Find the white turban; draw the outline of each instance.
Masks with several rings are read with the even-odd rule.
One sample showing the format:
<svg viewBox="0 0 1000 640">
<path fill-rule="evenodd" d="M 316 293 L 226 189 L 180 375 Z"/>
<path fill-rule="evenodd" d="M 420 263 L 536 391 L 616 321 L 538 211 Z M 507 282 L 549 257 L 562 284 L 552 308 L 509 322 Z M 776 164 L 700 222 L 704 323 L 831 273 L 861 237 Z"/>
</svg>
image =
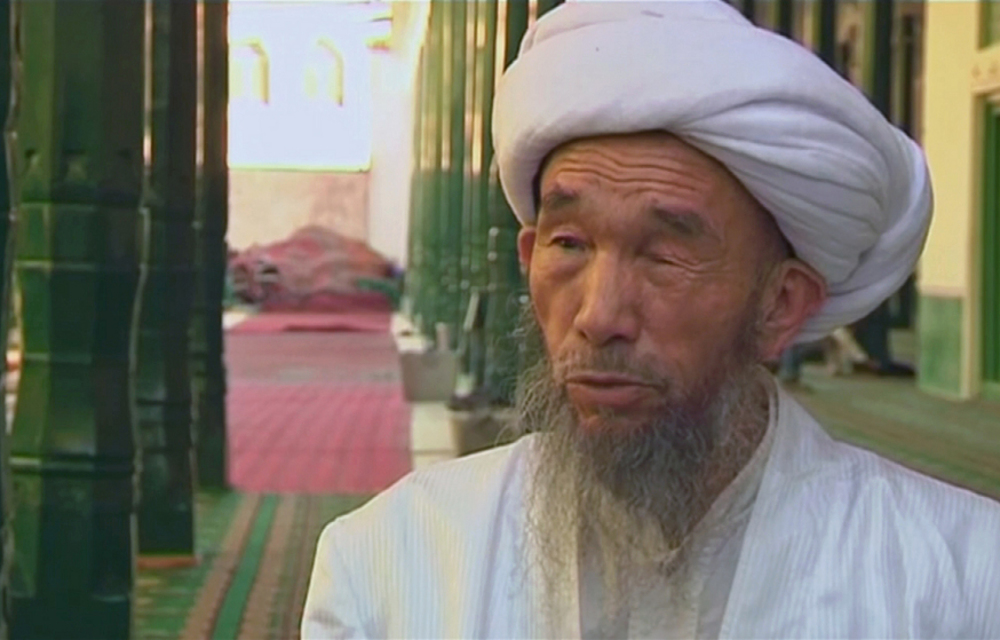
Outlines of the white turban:
<svg viewBox="0 0 1000 640">
<path fill-rule="evenodd" d="M 901 286 L 913 269 L 926 239 L 933 202 L 926 162 L 918 146 L 884 118 L 860 92 L 809 51 L 782 36 L 757 28 L 722 0 L 675 0 L 655 2 L 568 2 L 544 16 L 526 33 L 518 57 L 502 77 L 494 102 L 493 131 L 502 188 L 521 223 L 530 224 L 536 216 L 532 184 L 546 155 L 561 144 L 581 137 L 665 129 L 723 163 L 773 216 L 798 256 L 825 277 L 830 297 L 820 312 L 806 323 L 797 341 L 811 341 L 865 316 Z"/>
</svg>

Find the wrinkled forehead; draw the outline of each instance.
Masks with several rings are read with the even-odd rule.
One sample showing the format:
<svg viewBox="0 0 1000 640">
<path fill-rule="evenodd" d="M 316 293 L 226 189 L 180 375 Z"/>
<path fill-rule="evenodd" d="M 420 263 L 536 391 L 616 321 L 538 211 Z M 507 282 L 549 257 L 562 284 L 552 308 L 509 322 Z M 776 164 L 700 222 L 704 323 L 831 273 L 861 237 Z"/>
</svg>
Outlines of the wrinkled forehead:
<svg viewBox="0 0 1000 640">
<path fill-rule="evenodd" d="M 564 168 L 568 165 L 577 170 L 591 169 L 598 171 L 610 165 L 625 179 L 649 174 L 659 168 L 671 166 L 683 169 L 690 179 L 716 181 L 732 189 L 744 192 L 747 197 L 751 197 L 744 187 L 723 164 L 676 136 L 666 131 L 646 131 L 637 133 L 604 135 L 574 139 L 558 146 L 545 156 L 533 181 L 533 192 L 536 210 L 541 201 L 541 188 L 547 176 L 552 176 L 554 166 Z"/>
<path fill-rule="evenodd" d="M 661 189 L 685 194 L 690 205 L 704 215 L 719 219 L 714 222 L 740 225 L 740 220 L 732 221 L 731 216 L 747 218 L 746 223 L 765 226 L 767 233 L 785 241 L 774 219 L 723 163 L 686 142 L 681 138 L 666 131 L 647 131 L 633 134 L 605 135 L 576 139 L 560 145 L 546 156 L 534 181 L 534 203 L 539 215 L 543 215 L 546 195 L 565 190 L 567 185 L 596 184 L 617 189 L 622 194 L 654 194 Z"/>
</svg>

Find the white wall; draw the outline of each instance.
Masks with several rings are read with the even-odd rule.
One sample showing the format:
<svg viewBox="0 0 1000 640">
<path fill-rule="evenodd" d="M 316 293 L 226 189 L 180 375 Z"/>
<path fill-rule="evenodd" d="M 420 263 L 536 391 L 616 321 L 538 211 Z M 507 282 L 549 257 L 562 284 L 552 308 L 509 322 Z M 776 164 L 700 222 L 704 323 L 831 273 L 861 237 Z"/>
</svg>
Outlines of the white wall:
<svg viewBox="0 0 1000 640">
<path fill-rule="evenodd" d="M 420 48 L 426 28 L 428 2 L 393 2 L 393 31 L 390 49 L 373 53 L 372 74 L 372 159 L 370 175 L 368 242 L 372 248 L 401 265 L 406 265 L 411 180 L 413 168 L 413 142 L 416 90 L 416 74 Z"/>
<path fill-rule="evenodd" d="M 229 112 L 229 164 L 236 168 L 348 171 L 367 170 L 371 159 L 372 69 L 373 52 L 368 46 L 374 31 L 383 23 L 371 21 L 386 3 L 292 2 L 269 0 L 240 0 L 230 3 L 230 44 L 237 59 L 248 60 L 246 48 L 253 45 L 264 49 L 269 64 L 270 100 L 264 103 L 251 96 L 231 96 Z M 339 105 L 327 96 L 307 96 L 307 77 L 316 64 L 328 68 L 318 46 L 321 40 L 340 52 L 344 62 L 344 103 Z M 245 63 L 233 67 L 238 72 L 251 66 Z"/>
</svg>

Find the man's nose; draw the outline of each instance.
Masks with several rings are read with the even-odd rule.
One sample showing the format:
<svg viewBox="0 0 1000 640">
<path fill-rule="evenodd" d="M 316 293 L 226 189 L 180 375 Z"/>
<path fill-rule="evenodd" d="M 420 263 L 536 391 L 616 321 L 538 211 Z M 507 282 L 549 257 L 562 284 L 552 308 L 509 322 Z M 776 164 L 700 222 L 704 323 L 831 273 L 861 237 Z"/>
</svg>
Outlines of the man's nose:
<svg viewBox="0 0 1000 640">
<path fill-rule="evenodd" d="M 583 280 L 583 301 L 574 321 L 574 328 L 593 345 L 602 346 L 615 341 L 635 342 L 639 331 L 638 297 L 637 284 L 629 269 L 612 256 L 598 256 L 591 263 Z"/>
</svg>

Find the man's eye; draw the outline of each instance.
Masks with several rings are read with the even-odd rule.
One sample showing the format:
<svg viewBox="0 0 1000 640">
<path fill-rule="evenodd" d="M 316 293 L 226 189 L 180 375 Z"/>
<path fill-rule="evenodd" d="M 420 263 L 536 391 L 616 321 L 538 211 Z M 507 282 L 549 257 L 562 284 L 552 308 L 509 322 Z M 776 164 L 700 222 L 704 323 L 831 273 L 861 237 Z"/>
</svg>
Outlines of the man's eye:
<svg viewBox="0 0 1000 640">
<path fill-rule="evenodd" d="M 583 249 L 585 246 L 583 242 L 576 238 L 568 236 L 557 236 L 552 239 L 551 243 L 555 246 L 568 250 L 574 251 Z"/>
<path fill-rule="evenodd" d="M 652 262 L 658 265 L 675 266 L 678 264 L 677 260 L 672 258 L 668 256 L 658 255 L 651 255 L 649 258 Z"/>
</svg>

